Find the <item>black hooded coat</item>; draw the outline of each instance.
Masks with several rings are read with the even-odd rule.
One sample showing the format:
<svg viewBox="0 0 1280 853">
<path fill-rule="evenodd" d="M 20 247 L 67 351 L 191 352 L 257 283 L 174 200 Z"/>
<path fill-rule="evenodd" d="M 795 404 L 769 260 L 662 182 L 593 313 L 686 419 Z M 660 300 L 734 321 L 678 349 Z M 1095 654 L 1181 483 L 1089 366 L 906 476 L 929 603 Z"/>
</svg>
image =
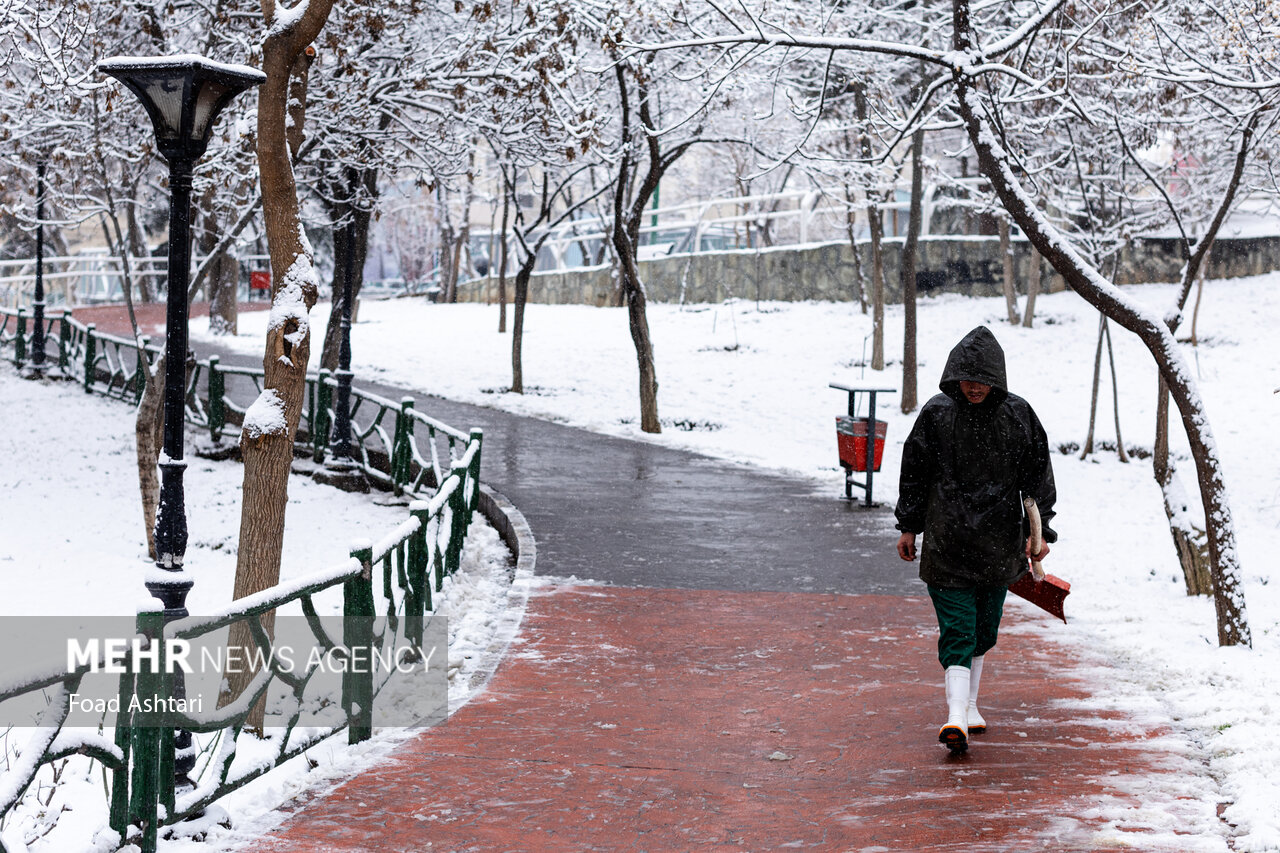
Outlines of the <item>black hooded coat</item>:
<svg viewBox="0 0 1280 853">
<path fill-rule="evenodd" d="M 990 330 L 979 325 L 951 350 L 939 387 L 943 391 L 926 402 L 904 445 L 897 512 L 898 530 L 924 534 L 920 555 L 920 577 L 928 584 L 946 589 L 1010 583 L 1026 570 L 1023 496 L 1034 497 L 1040 510 L 1045 541 L 1054 542 L 1058 538 L 1050 526 L 1056 493 L 1045 431 L 1028 402 L 1008 391 L 1003 350 Z M 971 403 L 960 390 L 961 380 L 991 385 L 991 391 L 980 405 Z"/>
</svg>

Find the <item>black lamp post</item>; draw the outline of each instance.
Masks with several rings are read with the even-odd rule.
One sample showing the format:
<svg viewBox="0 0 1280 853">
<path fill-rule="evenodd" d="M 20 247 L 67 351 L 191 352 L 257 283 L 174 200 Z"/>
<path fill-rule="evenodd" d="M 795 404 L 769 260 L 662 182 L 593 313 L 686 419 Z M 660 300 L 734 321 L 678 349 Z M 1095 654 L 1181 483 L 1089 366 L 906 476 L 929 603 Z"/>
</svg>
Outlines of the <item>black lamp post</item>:
<svg viewBox="0 0 1280 853">
<path fill-rule="evenodd" d="M 43 278 L 44 254 L 44 231 L 43 227 L 46 165 L 45 159 L 41 159 L 37 165 L 36 216 L 37 221 L 36 238 L 36 260 L 34 300 L 33 304 L 34 326 L 32 337 L 32 356 L 30 372 L 34 378 L 43 375 L 45 364 L 45 296 Z"/>
<path fill-rule="evenodd" d="M 195 161 L 205 152 L 217 114 L 240 92 L 265 82 L 266 75 L 255 69 L 215 62 L 196 55 L 161 57 L 116 57 L 99 62 L 99 70 L 122 81 L 141 101 L 152 121 L 159 152 L 169 164 L 171 197 L 169 226 L 163 445 L 160 499 L 154 536 L 158 571 L 145 582 L 148 590 L 163 603 L 166 623 L 186 616 L 185 598 L 194 583 L 182 568 L 187 541 L 183 480 L 183 436 L 188 324 L 187 288 L 189 283 L 192 174 Z M 189 784 L 188 775 L 194 764 L 189 732 L 180 732 L 176 743 L 175 776 L 179 785 Z M 175 698 L 183 698 L 184 684 L 176 679 Z"/>
</svg>

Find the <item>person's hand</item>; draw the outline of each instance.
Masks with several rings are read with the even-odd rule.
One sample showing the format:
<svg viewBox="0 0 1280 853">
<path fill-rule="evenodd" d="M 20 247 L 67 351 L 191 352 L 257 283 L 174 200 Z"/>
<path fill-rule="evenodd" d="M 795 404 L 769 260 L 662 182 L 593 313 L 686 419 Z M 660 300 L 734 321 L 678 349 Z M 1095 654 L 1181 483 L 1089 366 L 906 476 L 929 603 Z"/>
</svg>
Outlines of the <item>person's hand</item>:
<svg viewBox="0 0 1280 853">
<path fill-rule="evenodd" d="M 1042 561 L 1050 554 L 1050 549 L 1047 543 L 1042 543 L 1042 550 L 1035 557 L 1035 561 Z M 1028 560 L 1032 559 L 1031 550 L 1031 543 L 1029 539 L 1025 542 L 1025 553 Z"/>
<path fill-rule="evenodd" d="M 1045 576 L 1045 572 L 1041 565 L 1041 561 L 1048 556 L 1050 550 L 1047 543 L 1042 543 L 1042 550 L 1034 558 L 1031 554 L 1031 542 L 1028 538 L 1025 548 L 1025 552 L 1029 561 L 1031 573 L 1035 581 L 1039 582 L 1044 580 Z"/>
<path fill-rule="evenodd" d="M 903 532 L 899 538 L 897 545 L 897 552 L 900 558 L 905 561 L 914 561 L 916 557 L 915 533 L 907 532 Z"/>
</svg>

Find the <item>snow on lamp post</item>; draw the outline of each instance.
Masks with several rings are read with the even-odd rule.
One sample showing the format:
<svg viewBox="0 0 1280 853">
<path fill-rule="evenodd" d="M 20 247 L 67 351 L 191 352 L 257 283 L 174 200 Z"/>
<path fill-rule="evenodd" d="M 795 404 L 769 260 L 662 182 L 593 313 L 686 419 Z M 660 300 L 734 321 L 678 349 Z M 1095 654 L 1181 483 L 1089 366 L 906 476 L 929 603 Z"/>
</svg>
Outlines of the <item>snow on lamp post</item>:
<svg viewBox="0 0 1280 853">
<path fill-rule="evenodd" d="M 265 82 L 265 73 L 249 67 L 219 63 L 194 54 L 163 57 L 116 57 L 100 61 L 98 70 L 119 80 L 139 98 L 151 120 L 159 152 L 168 163 L 170 172 L 170 202 L 165 360 L 164 417 L 161 469 L 161 491 L 154 538 L 158 569 L 146 581 L 147 590 L 163 604 L 166 623 L 187 616 L 185 601 L 193 582 L 182 567 L 187 541 L 183 479 L 183 440 L 188 324 L 187 292 L 190 273 L 190 232 L 192 177 L 195 162 L 205 153 L 217 115 L 241 92 Z M 196 758 L 190 747 L 190 732 L 181 732 L 175 742 L 175 777 L 179 784 L 189 784 L 188 775 Z M 181 679 L 175 679 L 175 699 L 185 692 Z"/>
</svg>

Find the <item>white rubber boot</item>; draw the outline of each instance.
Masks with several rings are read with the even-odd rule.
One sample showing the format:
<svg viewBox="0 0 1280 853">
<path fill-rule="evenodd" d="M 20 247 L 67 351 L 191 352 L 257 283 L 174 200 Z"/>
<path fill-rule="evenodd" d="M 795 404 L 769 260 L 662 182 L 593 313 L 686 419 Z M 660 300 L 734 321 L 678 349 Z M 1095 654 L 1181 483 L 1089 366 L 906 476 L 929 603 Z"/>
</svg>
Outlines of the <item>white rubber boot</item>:
<svg viewBox="0 0 1280 853">
<path fill-rule="evenodd" d="M 985 733 L 987 726 L 986 722 L 980 713 L 976 705 L 984 660 L 983 656 L 972 657 L 967 714 L 968 734 L 972 735 Z"/>
<path fill-rule="evenodd" d="M 968 743 L 967 711 L 970 688 L 970 668 L 961 666 L 951 666 L 945 670 L 945 688 L 948 707 L 948 720 L 939 733 L 939 741 L 955 752 L 962 752 L 967 749 Z"/>
</svg>

